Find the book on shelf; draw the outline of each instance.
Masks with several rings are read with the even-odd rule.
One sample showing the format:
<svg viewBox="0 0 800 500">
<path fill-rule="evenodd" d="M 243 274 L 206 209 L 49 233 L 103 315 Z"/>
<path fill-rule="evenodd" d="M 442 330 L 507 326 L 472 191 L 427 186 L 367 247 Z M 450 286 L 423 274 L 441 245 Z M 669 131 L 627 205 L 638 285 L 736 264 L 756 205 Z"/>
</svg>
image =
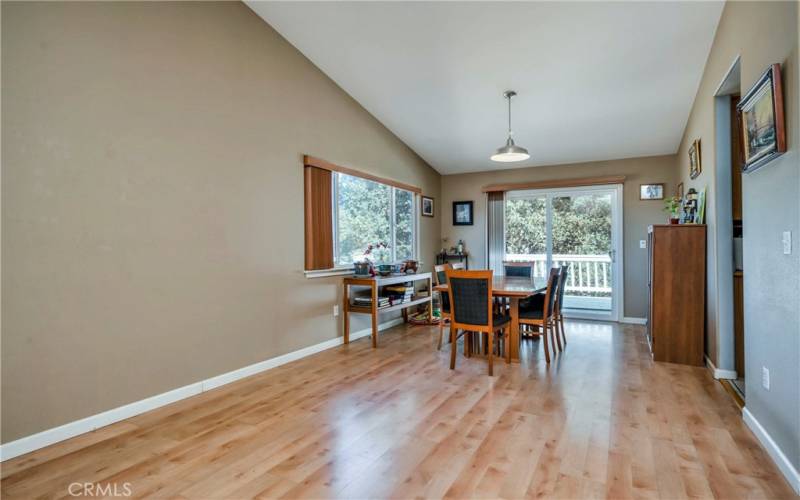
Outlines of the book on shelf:
<svg viewBox="0 0 800 500">
<path fill-rule="evenodd" d="M 413 300 L 415 289 L 413 283 L 407 283 L 405 284 L 391 285 L 384 287 L 384 291 L 389 297 L 392 304 L 399 304 Z"/>
<path fill-rule="evenodd" d="M 372 300 L 371 296 L 357 296 L 353 298 L 353 305 L 359 307 L 372 307 Z M 377 307 L 380 308 L 388 307 L 391 305 L 389 297 L 379 296 L 377 300 Z"/>
</svg>

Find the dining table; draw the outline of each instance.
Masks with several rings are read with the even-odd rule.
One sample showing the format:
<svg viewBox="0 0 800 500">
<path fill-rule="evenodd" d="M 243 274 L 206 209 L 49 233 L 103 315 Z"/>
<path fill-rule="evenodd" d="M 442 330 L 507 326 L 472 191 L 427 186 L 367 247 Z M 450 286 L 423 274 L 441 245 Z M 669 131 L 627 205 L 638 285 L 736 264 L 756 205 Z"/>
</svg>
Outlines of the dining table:
<svg viewBox="0 0 800 500">
<path fill-rule="evenodd" d="M 520 338 L 519 305 L 521 300 L 546 291 L 548 280 L 544 277 L 534 277 L 530 278 L 524 277 L 493 276 L 492 289 L 492 298 L 508 298 L 510 305 L 509 311 L 511 319 L 510 328 L 510 357 L 512 362 L 520 362 Z M 434 285 L 433 290 L 442 293 L 448 293 L 448 284 Z"/>
</svg>

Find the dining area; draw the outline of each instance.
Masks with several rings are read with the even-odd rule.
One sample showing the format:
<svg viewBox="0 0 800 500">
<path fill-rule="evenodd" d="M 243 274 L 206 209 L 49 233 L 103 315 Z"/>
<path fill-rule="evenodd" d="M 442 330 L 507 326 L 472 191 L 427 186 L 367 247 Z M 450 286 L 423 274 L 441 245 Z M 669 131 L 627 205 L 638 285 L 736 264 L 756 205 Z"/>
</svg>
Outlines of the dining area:
<svg viewBox="0 0 800 500">
<path fill-rule="evenodd" d="M 461 263 L 446 263 L 435 266 L 433 276 L 434 282 L 433 291 L 439 294 L 440 313 L 437 349 L 441 349 L 445 342 L 450 343 L 450 369 L 455 369 L 459 344 L 466 363 L 478 358 L 486 358 L 488 375 L 492 377 L 495 357 L 501 358 L 508 364 L 521 362 L 523 339 L 540 339 L 545 361 L 549 364 L 554 357 L 565 350 L 567 344 L 562 306 L 570 266 L 564 265 L 551 267 L 544 278 L 533 272 L 534 262 L 504 261 L 502 274 L 489 270 L 466 270 Z"/>
</svg>

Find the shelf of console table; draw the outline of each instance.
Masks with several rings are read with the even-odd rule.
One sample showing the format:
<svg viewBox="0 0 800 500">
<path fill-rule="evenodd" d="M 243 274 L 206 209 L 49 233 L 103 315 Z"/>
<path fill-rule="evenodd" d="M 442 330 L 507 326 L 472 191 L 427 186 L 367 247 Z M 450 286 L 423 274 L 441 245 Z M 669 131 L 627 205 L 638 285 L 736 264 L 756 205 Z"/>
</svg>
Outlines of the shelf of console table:
<svg viewBox="0 0 800 500">
<path fill-rule="evenodd" d="M 373 348 L 377 347 L 378 319 L 379 313 L 402 310 L 404 319 L 407 322 L 406 308 L 428 303 L 429 315 L 432 317 L 432 273 L 417 273 L 407 275 L 380 277 L 357 277 L 353 276 L 344 278 L 343 283 L 343 310 L 344 332 L 344 343 L 349 344 L 349 326 L 351 313 L 366 314 L 371 315 L 372 325 L 371 335 Z M 416 296 L 412 300 L 382 308 L 378 307 L 378 296 L 381 287 L 419 281 L 426 281 L 428 288 L 427 296 Z M 364 287 L 369 288 L 371 296 L 371 306 L 358 306 L 351 304 L 351 287 Z"/>
</svg>

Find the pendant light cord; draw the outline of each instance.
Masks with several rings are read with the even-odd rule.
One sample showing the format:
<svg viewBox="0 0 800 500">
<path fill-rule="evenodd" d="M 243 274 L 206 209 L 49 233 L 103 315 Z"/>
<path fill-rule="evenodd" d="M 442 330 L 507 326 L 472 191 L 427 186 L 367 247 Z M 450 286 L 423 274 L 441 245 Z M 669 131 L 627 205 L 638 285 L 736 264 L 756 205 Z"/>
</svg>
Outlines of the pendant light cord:
<svg viewBox="0 0 800 500">
<path fill-rule="evenodd" d="M 512 134 L 511 121 L 511 100 L 512 96 L 508 96 L 507 98 L 508 102 L 508 135 L 510 138 Z"/>
</svg>

